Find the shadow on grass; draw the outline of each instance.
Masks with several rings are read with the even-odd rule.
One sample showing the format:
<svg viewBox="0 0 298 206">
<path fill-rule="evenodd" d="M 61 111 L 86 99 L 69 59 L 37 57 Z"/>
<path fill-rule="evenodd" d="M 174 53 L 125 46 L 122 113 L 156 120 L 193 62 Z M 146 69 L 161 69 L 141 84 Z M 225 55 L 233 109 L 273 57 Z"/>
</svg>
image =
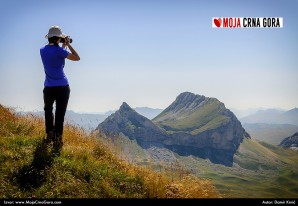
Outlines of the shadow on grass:
<svg viewBox="0 0 298 206">
<path fill-rule="evenodd" d="M 62 145 L 53 144 L 53 146 L 51 150 L 50 145 L 51 147 L 52 143 L 47 143 L 45 139 L 44 139 L 40 142 L 39 142 L 36 148 L 34 153 L 34 157 L 32 163 L 29 165 L 25 165 L 14 173 L 13 176 L 20 188 L 27 190 L 31 190 L 30 189 L 39 187 L 46 181 L 47 171 L 52 167 L 53 161 L 55 157 L 60 155 L 60 152 L 62 148 Z"/>
</svg>

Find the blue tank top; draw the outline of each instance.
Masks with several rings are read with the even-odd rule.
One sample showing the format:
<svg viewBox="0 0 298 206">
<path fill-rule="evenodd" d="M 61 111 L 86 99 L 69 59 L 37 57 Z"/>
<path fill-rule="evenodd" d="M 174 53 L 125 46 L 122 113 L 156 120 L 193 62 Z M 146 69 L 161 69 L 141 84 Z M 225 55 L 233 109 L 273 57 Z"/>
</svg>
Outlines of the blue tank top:
<svg viewBox="0 0 298 206">
<path fill-rule="evenodd" d="M 68 80 L 63 70 L 64 69 L 65 61 L 66 56 L 67 57 L 68 53 L 66 50 L 59 46 L 51 45 L 46 45 L 40 49 L 40 53 L 44 68 L 45 74 L 45 78 L 44 85 L 45 87 L 64 86 L 69 85 Z"/>
</svg>

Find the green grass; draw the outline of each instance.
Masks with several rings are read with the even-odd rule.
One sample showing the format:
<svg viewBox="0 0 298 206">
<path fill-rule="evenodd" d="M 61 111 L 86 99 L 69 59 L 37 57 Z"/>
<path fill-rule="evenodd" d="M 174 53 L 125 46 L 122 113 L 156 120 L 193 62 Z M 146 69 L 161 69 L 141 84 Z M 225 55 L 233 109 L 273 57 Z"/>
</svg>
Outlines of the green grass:
<svg viewBox="0 0 298 206">
<path fill-rule="evenodd" d="M 214 118 L 206 124 L 198 129 L 193 130 L 191 133 L 193 135 L 194 135 L 198 134 L 207 130 L 214 129 L 220 126 L 224 123 L 229 121 L 229 118 L 226 116 L 222 115 L 218 115 L 218 116 Z"/>
<path fill-rule="evenodd" d="M 50 197 L 54 198 L 59 197 L 79 197 L 84 198 L 99 197 L 144 197 L 143 183 L 138 175 L 131 174 L 122 169 L 118 162 L 112 160 L 112 156 L 107 155 L 103 155 L 104 160 L 97 160 L 92 156 L 88 152 L 80 151 L 73 152 L 67 148 L 61 152 L 60 156 L 56 156 L 45 144 L 44 146 L 40 137 L 30 141 L 28 140 L 25 145 L 23 140 L 31 137 L 17 137 L 12 138 L 6 138 L 1 142 L 1 146 L 6 148 L 5 152 L 1 154 L 2 165 L 1 170 L 1 190 L 2 198 L 23 197 L 29 197 L 33 194 L 38 197 Z M 137 188 L 135 190 L 126 188 Z M 121 189 L 124 185 L 125 190 Z"/>
<path fill-rule="evenodd" d="M 227 167 L 219 164 L 214 164 L 207 160 L 191 156 L 180 156 L 175 154 L 176 160 L 181 167 L 185 170 L 198 177 L 212 181 L 223 197 L 230 198 L 298 198 L 298 164 L 297 166 L 298 156 L 297 152 L 268 144 L 263 142 L 260 143 L 253 139 L 244 139 L 244 140 L 234 157 L 235 164 L 231 167 Z M 130 155 L 135 157 L 136 162 L 141 165 L 151 165 L 151 167 L 158 171 L 164 171 L 167 165 L 165 162 L 156 161 L 147 154 L 132 140 L 128 140 L 123 142 L 125 145 L 129 145 L 129 149 L 127 151 Z M 168 171 L 167 175 L 171 178 L 172 174 Z M 118 143 L 118 147 L 122 144 Z"/>
<path fill-rule="evenodd" d="M 0 146 L 1 150 L 0 157 L 0 198 L 28 198 L 32 197 L 43 198 L 168 198 L 174 195 L 183 198 L 220 197 L 212 182 L 197 178 L 189 180 L 172 180 L 166 176 L 148 168 L 137 166 L 131 162 L 125 161 L 116 156 L 110 147 L 98 138 L 98 134 L 88 134 L 83 130 L 77 127 L 70 125 L 65 126 L 63 137 L 63 147 L 55 147 L 51 144 L 47 144 L 44 140 L 44 123 L 42 119 L 30 116 L 18 116 L 12 111 L 0 105 Z M 170 188 L 177 187 L 176 193 L 172 194 Z M 196 190 L 192 190 L 189 186 L 191 184 L 198 187 Z M 199 189 L 204 186 L 207 189 L 203 191 Z M 107 138 L 102 136 L 103 139 Z"/>
<path fill-rule="evenodd" d="M 112 143 L 111 139 L 98 139 L 96 134 L 87 134 L 78 128 L 67 124 L 65 131 L 63 148 L 58 152 L 50 146 L 43 145 L 44 127 L 44 121 L 31 117 L 19 117 L 0 106 L 0 145 L 1 149 L 0 158 L 0 190 L 1 198 L 29 198 L 33 196 L 41 198 L 71 198 L 75 197 L 82 198 L 115 198 L 120 197 L 127 198 L 188 197 L 210 197 L 247 198 L 298 198 L 298 152 L 250 139 L 245 139 L 234 156 L 235 164 L 231 167 L 211 163 L 210 161 L 190 156 L 180 156 L 175 154 L 177 164 L 173 166 L 162 162 L 156 162 L 133 140 L 129 140 L 120 136 Z M 197 179 L 182 179 L 188 173 L 199 178 Z M 107 140 L 116 147 L 113 148 L 102 140 Z M 144 167 L 137 166 L 133 163 L 138 163 Z M 113 149 L 117 150 L 117 156 Z M 175 195 L 172 191 L 178 191 Z M 124 161 L 126 157 L 129 161 Z"/>
<path fill-rule="evenodd" d="M 267 144 L 264 145 L 260 144 L 254 140 L 245 139 L 234 158 L 236 163 L 240 166 L 234 165 L 233 167 L 229 168 L 222 166 L 216 166 L 198 159 L 195 159 L 200 162 L 200 168 L 205 168 L 204 173 L 198 173 L 198 176 L 211 179 L 214 181 L 217 188 L 223 195 L 225 194 L 230 197 L 236 197 L 245 198 L 249 197 L 256 198 L 297 198 L 298 196 L 297 189 L 298 191 L 298 165 L 296 164 L 298 160 L 298 154 L 288 149 L 285 149 Z"/>
<path fill-rule="evenodd" d="M 193 134 L 197 134 L 204 131 L 209 129 L 213 129 L 223 124 L 224 123 L 229 121 L 229 118 L 227 116 L 221 115 L 221 104 L 218 100 L 210 98 L 206 103 L 198 109 L 183 117 L 183 114 L 177 118 L 172 117 L 168 120 L 164 120 L 161 122 L 158 121 L 166 116 L 171 115 L 168 113 L 161 113 L 158 117 L 153 120 L 159 126 L 170 132 L 180 131 L 191 132 Z"/>
</svg>

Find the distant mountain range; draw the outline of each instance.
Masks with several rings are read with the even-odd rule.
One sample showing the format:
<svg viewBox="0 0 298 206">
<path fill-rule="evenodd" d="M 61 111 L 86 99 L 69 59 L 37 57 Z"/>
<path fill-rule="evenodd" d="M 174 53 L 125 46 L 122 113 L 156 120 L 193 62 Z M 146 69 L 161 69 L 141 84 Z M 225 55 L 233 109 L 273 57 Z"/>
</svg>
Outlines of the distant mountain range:
<svg viewBox="0 0 298 206">
<path fill-rule="evenodd" d="M 104 113 L 99 114 L 97 113 L 78 113 L 71 110 L 67 110 L 65 116 L 65 122 L 79 126 L 88 131 L 94 130 L 98 125 L 102 122 L 110 115 L 116 111 L 112 110 Z M 151 119 L 157 116 L 162 110 L 162 109 L 153 108 L 145 107 L 137 107 L 133 109 L 138 112 L 140 114 L 150 119 Z M 24 115 L 28 114 L 29 113 L 34 115 L 41 116 L 43 117 L 44 113 L 43 111 L 38 111 L 36 112 L 18 112 L 19 114 Z"/>
<path fill-rule="evenodd" d="M 214 98 L 210 98 L 200 95 L 196 95 L 189 92 L 184 92 L 179 95 L 174 102 L 151 121 L 147 118 L 139 114 L 126 103 L 122 104 L 119 110 L 112 114 L 97 127 L 98 130 L 108 135 L 118 134 L 123 134 L 131 139 L 135 139 L 143 148 L 147 148 L 151 146 L 164 147 L 176 152 L 181 155 L 193 155 L 209 159 L 214 163 L 224 164 L 230 167 L 233 163 L 233 157 L 244 137 L 249 137 L 234 114 L 229 110 L 225 108 L 224 104 Z"/>
<path fill-rule="evenodd" d="M 229 108 L 235 115 L 239 120 L 242 118 L 253 114 L 260 110 L 264 110 L 267 108 L 257 108 L 241 109 Z"/>
<path fill-rule="evenodd" d="M 164 110 L 162 109 L 153 108 L 145 107 L 137 107 L 135 108 L 134 109 L 134 110 L 143 116 L 144 116 L 149 119 L 151 120 L 152 119 L 162 112 Z"/>
<path fill-rule="evenodd" d="M 232 109 L 234 114 L 239 117 L 249 113 L 251 114 L 247 116 L 239 119 L 242 124 L 243 128 L 254 138 L 258 140 L 267 142 L 274 145 L 279 145 L 281 141 L 285 138 L 290 136 L 296 132 L 298 132 L 298 116 L 297 107 L 288 111 L 283 110 L 279 109 L 258 109 L 238 110 Z M 66 113 L 66 122 L 77 125 L 88 131 L 94 130 L 97 126 L 101 123 L 110 115 L 116 112 L 116 110 L 103 113 L 100 114 L 96 113 L 79 113 L 69 110 Z M 157 109 L 146 107 L 137 107 L 133 108 L 136 112 L 149 119 L 150 120 L 156 121 L 154 118 L 162 114 L 160 113 L 164 111 L 161 109 Z M 31 113 L 42 116 L 44 115 L 43 111 L 39 112 L 29 112 Z M 19 112 L 22 114 L 27 114 L 27 112 Z M 254 112 L 253 114 L 250 113 Z"/>
<path fill-rule="evenodd" d="M 296 108 L 286 111 L 276 109 L 272 109 L 260 110 L 255 113 L 245 117 L 241 118 L 240 120 L 243 126 L 250 135 L 258 140 L 267 142 L 274 145 L 279 145 L 282 140 L 287 137 L 298 131 L 298 109 Z"/>
<path fill-rule="evenodd" d="M 261 141 L 264 141 L 271 144 L 275 145 L 279 145 L 283 139 L 293 134 L 298 131 L 298 125 L 284 124 L 275 124 L 257 123 L 253 123 L 249 124 L 244 122 L 243 126 L 247 132 L 251 135 L 251 137 L 255 138 Z"/>
<path fill-rule="evenodd" d="M 276 124 L 287 124 L 298 125 L 298 108 L 295 108 L 287 111 L 283 111 L 275 109 L 260 110 L 255 113 L 245 117 L 244 117 L 239 120 L 243 123 L 257 123 Z"/>
<path fill-rule="evenodd" d="M 90 131 L 93 130 L 110 115 L 116 111 L 109 111 L 105 113 L 101 114 L 91 114 L 77 113 L 73 111 L 68 110 L 65 117 L 68 122 L 78 125 L 85 129 Z M 163 109 L 155 109 L 147 107 L 136 107 L 138 108 L 134 108 L 137 112 L 150 119 L 151 119 L 158 115 L 162 110 Z"/>
</svg>

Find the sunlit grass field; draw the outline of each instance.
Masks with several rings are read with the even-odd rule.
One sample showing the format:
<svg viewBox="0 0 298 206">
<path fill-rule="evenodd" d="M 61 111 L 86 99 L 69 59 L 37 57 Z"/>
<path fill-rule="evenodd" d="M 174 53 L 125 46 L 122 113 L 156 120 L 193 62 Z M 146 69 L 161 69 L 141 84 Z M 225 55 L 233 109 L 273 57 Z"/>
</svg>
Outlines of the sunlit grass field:
<svg viewBox="0 0 298 206">
<path fill-rule="evenodd" d="M 0 198 L 28 198 L 32 197 L 41 198 L 155 198 L 221 198 L 221 196 L 211 180 L 190 175 L 173 174 L 170 176 L 165 173 L 156 171 L 155 169 L 149 166 L 139 166 L 131 161 L 126 161 L 118 157 L 105 141 L 100 141 L 97 133 L 87 133 L 82 129 L 76 126 L 70 125 L 65 126 L 63 138 L 63 147 L 59 149 L 55 148 L 52 144 L 48 144 L 43 141 L 45 135 L 43 119 L 32 115 L 20 116 L 15 114 L 13 109 L 6 108 L 0 105 L 0 146 L 1 150 L 0 157 Z"/>
</svg>

